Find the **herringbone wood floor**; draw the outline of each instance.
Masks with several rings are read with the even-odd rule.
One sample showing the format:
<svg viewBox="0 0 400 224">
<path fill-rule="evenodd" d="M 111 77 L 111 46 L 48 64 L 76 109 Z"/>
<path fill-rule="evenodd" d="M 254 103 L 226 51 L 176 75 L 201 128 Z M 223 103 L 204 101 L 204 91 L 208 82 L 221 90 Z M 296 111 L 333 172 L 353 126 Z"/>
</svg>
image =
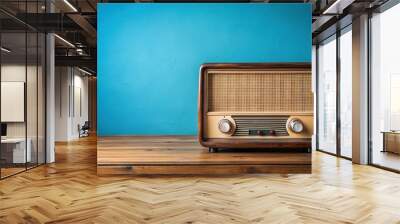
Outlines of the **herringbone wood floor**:
<svg viewBox="0 0 400 224">
<path fill-rule="evenodd" d="M 348 161 L 320 153 L 313 153 L 313 174 L 275 175 L 245 175 L 225 177 L 97 177 L 96 172 L 96 142 L 94 138 L 57 145 L 57 163 L 41 167 L 16 176 L 0 181 L 0 223 L 153 223 L 302 223 L 400 223 L 400 175 L 366 166 L 353 165 Z"/>
</svg>

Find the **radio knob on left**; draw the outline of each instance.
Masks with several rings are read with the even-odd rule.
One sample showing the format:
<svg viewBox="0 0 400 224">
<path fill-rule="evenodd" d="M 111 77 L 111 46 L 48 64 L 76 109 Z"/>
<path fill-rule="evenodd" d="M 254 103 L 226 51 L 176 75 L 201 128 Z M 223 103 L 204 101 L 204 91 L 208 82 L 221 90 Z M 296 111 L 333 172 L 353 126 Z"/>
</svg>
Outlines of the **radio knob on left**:
<svg viewBox="0 0 400 224">
<path fill-rule="evenodd" d="M 233 133 L 235 130 L 235 125 L 228 119 L 224 118 L 219 121 L 218 126 L 219 131 L 225 134 L 233 134 Z"/>
</svg>

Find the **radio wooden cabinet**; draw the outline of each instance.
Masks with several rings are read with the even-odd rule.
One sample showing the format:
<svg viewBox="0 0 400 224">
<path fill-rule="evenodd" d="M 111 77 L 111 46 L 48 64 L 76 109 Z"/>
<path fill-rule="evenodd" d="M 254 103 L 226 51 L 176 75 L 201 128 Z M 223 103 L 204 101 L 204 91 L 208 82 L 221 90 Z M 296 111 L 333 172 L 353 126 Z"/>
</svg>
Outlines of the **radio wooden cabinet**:
<svg viewBox="0 0 400 224">
<path fill-rule="evenodd" d="M 311 148 L 311 139 L 313 131 L 313 100 L 311 68 L 311 64 L 291 63 L 242 63 L 240 64 L 203 64 L 200 69 L 198 110 L 199 120 L 199 143 L 213 151 L 219 148 L 278 148 L 305 149 Z"/>
</svg>

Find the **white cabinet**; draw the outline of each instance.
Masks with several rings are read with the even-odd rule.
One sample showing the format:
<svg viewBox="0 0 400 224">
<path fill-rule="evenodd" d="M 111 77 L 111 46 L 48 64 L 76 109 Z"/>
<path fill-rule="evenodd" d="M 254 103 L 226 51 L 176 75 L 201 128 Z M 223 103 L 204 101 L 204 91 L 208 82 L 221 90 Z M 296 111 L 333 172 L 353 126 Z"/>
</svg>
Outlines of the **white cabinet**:
<svg viewBox="0 0 400 224">
<path fill-rule="evenodd" d="M 2 145 L 7 145 L 7 147 L 12 147 L 12 163 L 20 163 L 31 162 L 32 160 L 32 152 L 31 147 L 32 149 L 32 143 L 31 139 L 27 138 L 27 143 L 26 152 L 25 149 L 25 139 L 23 138 L 11 138 L 7 139 L 2 139 L 1 142 Z"/>
</svg>

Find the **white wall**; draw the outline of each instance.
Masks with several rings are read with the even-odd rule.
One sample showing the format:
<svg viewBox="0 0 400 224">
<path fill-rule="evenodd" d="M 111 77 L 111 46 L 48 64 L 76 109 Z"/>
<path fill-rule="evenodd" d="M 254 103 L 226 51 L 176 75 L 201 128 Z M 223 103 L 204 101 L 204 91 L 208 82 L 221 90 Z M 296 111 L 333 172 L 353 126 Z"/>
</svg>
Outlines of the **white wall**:
<svg viewBox="0 0 400 224">
<path fill-rule="evenodd" d="M 83 125 L 87 120 L 88 122 L 88 77 L 86 76 L 82 76 L 82 73 L 78 73 L 78 76 L 76 73 L 77 70 L 75 70 L 74 80 L 73 84 L 74 88 L 71 89 L 75 90 L 73 92 L 74 96 L 72 96 L 74 100 L 75 101 L 70 104 L 74 106 L 71 109 L 72 113 L 71 120 L 71 128 L 72 126 L 71 132 L 72 138 L 79 138 L 78 125 Z"/>
<path fill-rule="evenodd" d="M 69 125 L 68 121 L 69 113 L 69 97 L 68 92 L 69 94 L 69 88 L 71 81 L 70 82 L 69 68 L 65 67 L 56 67 L 55 70 L 55 141 L 68 141 Z"/>
<path fill-rule="evenodd" d="M 55 141 L 68 141 L 79 138 L 78 125 L 83 125 L 85 121 L 88 121 L 88 77 L 86 76 L 76 68 L 68 67 L 56 67 L 55 99 Z"/>
</svg>

